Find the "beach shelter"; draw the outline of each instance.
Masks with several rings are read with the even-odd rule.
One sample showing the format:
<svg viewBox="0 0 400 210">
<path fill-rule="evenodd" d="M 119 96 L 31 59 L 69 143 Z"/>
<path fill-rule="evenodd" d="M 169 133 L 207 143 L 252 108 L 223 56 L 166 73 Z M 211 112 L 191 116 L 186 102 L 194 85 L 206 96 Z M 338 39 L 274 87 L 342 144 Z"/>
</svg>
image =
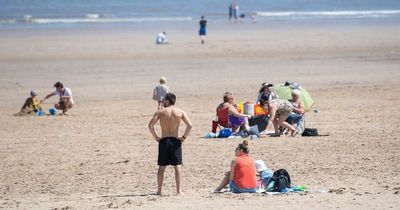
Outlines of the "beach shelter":
<svg viewBox="0 0 400 210">
<path fill-rule="evenodd" d="M 298 85 L 293 85 L 277 84 L 279 85 L 275 85 L 274 88 L 279 98 L 282 99 L 288 100 L 292 98 L 291 94 L 294 89 L 298 89 L 299 90 L 301 94 L 300 97 L 304 104 L 305 111 L 308 112 L 314 104 L 315 103 L 311 96 L 310 95 L 307 90 L 306 90 L 302 87 Z"/>
</svg>

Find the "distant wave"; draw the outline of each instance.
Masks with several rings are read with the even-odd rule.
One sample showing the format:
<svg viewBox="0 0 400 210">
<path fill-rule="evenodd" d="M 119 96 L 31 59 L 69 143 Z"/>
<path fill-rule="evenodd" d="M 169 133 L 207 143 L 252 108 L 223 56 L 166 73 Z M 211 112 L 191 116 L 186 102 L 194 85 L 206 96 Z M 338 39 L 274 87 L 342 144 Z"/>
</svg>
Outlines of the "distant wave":
<svg viewBox="0 0 400 210">
<path fill-rule="evenodd" d="M 146 22 L 153 21 L 151 22 L 160 21 L 189 21 L 193 19 L 190 17 L 157 17 L 135 18 L 105 18 L 98 16 L 95 14 L 92 15 L 86 17 L 88 18 L 33 18 L 29 21 L 32 23 L 42 24 L 59 23 L 114 23 L 135 22 Z"/>
<path fill-rule="evenodd" d="M 400 15 L 400 10 L 378 10 L 356 11 L 348 11 L 344 10 L 342 11 L 299 11 L 277 12 L 257 12 L 255 13 L 259 16 L 268 17 L 381 17 L 396 16 Z"/>
<path fill-rule="evenodd" d="M 30 15 L 26 15 L 20 19 L 0 19 L 0 24 L 26 23 L 41 24 L 66 23 L 66 24 L 81 23 L 115 23 L 138 22 L 147 22 L 170 21 L 191 21 L 193 17 L 148 17 L 126 18 L 113 18 L 105 17 L 101 15 L 93 13 L 94 14 L 86 14 L 85 17 L 79 18 L 37 18 Z"/>
</svg>

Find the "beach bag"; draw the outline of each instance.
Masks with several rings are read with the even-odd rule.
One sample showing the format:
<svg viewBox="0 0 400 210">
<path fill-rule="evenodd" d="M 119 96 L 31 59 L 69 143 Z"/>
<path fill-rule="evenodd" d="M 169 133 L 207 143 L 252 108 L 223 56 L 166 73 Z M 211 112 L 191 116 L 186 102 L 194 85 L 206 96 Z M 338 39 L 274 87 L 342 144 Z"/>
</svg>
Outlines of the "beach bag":
<svg viewBox="0 0 400 210">
<path fill-rule="evenodd" d="M 319 136 L 318 132 L 316 128 L 305 128 L 302 134 L 302 136 Z"/>
<path fill-rule="evenodd" d="M 267 191 L 272 192 L 282 192 L 287 188 L 291 188 L 291 181 L 290 177 L 288 173 L 285 169 L 280 169 L 276 171 L 275 171 L 270 179 L 268 184 L 267 187 Z"/>
<path fill-rule="evenodd" d="M 218 138 L 226 138 L 232 135 L 232 129 L 230 128 L 225 128 L 221 129 L 218 135 Z"/>
</svg>

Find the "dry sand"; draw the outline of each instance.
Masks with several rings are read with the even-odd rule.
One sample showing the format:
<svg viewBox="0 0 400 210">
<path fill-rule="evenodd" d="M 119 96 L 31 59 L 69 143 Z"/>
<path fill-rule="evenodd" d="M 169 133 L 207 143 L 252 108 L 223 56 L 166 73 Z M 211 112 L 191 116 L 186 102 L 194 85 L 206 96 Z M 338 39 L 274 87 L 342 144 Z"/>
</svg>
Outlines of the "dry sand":
<svg viewBox="0 0 400 210">
<path fill-rule="evenodd" d="M 249 27 L 245 30 L 231 29 L 216 29 L 203 47 L 195 34 L 187 31 L 168 34 L 172 44 L 160 47 L 153 44 L 155 34 L 130 30 L 30 30 L 0 31 L 0 209 L 102 209 L 112 208 L 131 209 L 263 209 L 268 208 L 303 209 L 398 209 L 400 205 L 400 145 L 399 141 L 400 105 L 400 30 L 398 26 L 376 26 L 338 26 L 294 27 Z M 210 130 L 215 108 L 225 91 L 233 92 L 237 101 L 255 100 L 261 82 L 281 83 L 287 80 L 296 82 L 307 88 L 317 102 L 314 107 L 319 113 L 309 112 L 306 116 L 307 127 L 315 127 L 328 137 L 305 138 L 301 137 L 260 138 L 250 142 L 251 155 L 256 159 L 263 159 L 271 169 L 287 168 L 295 185 L 308 185 L 309 193 L 280 196 L 223 193 L 217 194 L 210 193 L 219 183 L 233 156 L 235 147 L 241 140 L 226 139 L 222 140 L 201 138 Z M 177 106 L 186 110 L 194 125 L 193 130 L 184 145 L 183 187 L 185 195 L 176 197 L 174 190 L 173 168 L 167 168 L 163 197 L 155 196 L 157 145 L 148 132 L 147 124 L 156 108 L 156 103 L 151 100 L 152 91 L 160 76 L 166 76 L 171 89 L 178 97 Z M 31 89 L 38 91 L 40 99 L 53 90 L 52 85 L 59 79 L 72 89 L 76 104 L 68 117 L 14 117 Z M 55 96 L 44 105 L 46 111 L 56 100 Z"/>
</svg>

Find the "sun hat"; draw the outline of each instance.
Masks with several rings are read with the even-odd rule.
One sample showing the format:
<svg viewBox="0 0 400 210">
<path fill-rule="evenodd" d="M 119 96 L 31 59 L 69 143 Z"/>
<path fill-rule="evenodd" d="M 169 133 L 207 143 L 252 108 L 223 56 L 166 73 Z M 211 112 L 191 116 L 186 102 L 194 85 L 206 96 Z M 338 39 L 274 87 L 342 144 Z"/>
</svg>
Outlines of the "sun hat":
<svg viewBox="0 0 400 210">
<path fill-rule="evenodd" d="M 259 172 L 263 171 L 267 169 L 268 169 L 265 164 L 264 161 L 260 160 L 256 160 L 255 163 L 256 171 Z"/>
<path fill-rule="evenodd" d="M 31 90 L 30 95 L 33 97 L 39 95 L 33 90 Z"/>
<path fill-rule="evenodd" d="M 262 93 L 264 91 L 265 87 L 271 87 L 274 85 L 269 83 L 265 82 L 264 83 L 263 82 L 259 91 L 259 93 Z"/>
</svg>

